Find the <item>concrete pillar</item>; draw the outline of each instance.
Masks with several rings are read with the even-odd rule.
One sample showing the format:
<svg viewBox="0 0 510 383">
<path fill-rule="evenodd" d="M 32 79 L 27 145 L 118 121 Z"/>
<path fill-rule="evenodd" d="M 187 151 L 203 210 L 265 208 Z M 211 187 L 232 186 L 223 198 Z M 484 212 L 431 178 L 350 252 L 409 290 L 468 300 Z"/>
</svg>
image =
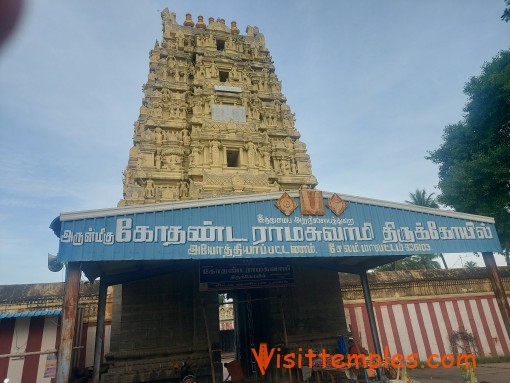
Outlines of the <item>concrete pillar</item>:
<svg viewBox="0 0 510 383">
<path fill-rule="evenodd" d="M 76 324 L 76 319 L 78 304 L 81 273 L 80 263 L 76 262 L 69 262 L 66 268 L 66 278 L 64 288 L 64 298 L 60 341 L 58 353 L 58 360 L 56 378 L 56 383 L 68 383 L 70 378 L 71 366 L 71 360 L 73 348 L 73 340 Z"/>
<path fill-rule="evenodd" d="M 483 252 L 482 254 L 486 267 L 489 272 L 489 278 L 502 316 L 506 329 L 508 335 L 510 338 L 510 307 L 501 278 L 500 278 L 494 257 L 494 254 L 491 252 Z"/>
<path fill-rule="evenodd" d="M 384 357 L 381 348 L 379 335 L 378 333 L 376 319 L 371 296 L 367 274 L 365 269 L 360 275 L 361 283 L 363 291 L 370 326 L 372 338 L 374 345 L 376 353 L 382 358 Z M 378 369 L 379 376 L 382 380 L 383 376 L 383 372 L 381 368 Z"/>
<path fill-rule="evenodd" d="M 108 284 L 104 278 L 100 280 L 98 303 L 96 332 L 95 339 L 94 357 L 93 376 L 93 383 L 100 383 L 100 371 L 101 359 L 104 342 L 104 335 L 105 319 L 106 305 Z"/>
<path fill-rule="evenodd" d="M 361 283 L 368 315 L 372 338 L 373 340 L 376 353 L 382 356 L 382 352 L 376 321 L 375 314 L 372 302 L 368 279 L 366 271 L 364 271 L 358 275 L 360 275 Z"/>
</svg>

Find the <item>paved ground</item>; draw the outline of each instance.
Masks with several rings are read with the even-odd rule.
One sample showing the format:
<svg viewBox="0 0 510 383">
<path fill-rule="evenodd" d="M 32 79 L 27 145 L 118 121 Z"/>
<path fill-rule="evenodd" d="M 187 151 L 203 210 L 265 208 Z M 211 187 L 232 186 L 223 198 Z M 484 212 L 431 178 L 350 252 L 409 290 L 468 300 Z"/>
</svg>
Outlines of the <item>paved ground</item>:
<svg viewBox="0 0 510 383">
<path fill-rule="evenodd" d="M 447 369 L 443 368 L 433 369 L 420 369 L 408 370 L 410 377 L 417 380 L 421 383 L 425 383 L 429 382 L 434 383 L 462 383 L 462 371 L 455 368 Z M 510 362 L 503 363 L 483 364 L 476 367 L 476 375 L 479 383 L 484 381 L 490 383 L 499 383 L 510 382 Z"/>
<path fill-rule="evenodd" d="M 417 382 L 422 383 L 463 383 L 462 374 L 462 370 L 455 368 L 445 369 L 447 368 L 441 368 L 433 369 L 428 368 L 424 369 L 418 369 L 408 370 L 410 377 Z M 475 371 L 477 377 L 478 383 L 486 382 L 487 383 L 505 383 L 510 382 L 510 362 L 506 362 L 504 363 L 495 363 L 478 365 Z M 234 354 L 226 354 L 221 362 L 227 362 L 234 359 Z M 228 371 L 224 368 L 224 380 L 228 375 Z"/>
</svg>

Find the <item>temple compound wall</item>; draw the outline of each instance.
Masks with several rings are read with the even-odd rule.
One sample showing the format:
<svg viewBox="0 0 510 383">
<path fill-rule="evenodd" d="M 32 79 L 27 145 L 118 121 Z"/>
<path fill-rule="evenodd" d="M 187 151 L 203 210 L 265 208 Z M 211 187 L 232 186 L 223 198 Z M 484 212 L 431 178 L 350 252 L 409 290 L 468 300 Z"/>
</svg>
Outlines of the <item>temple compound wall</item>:
<svg viewBox="0 0 510 383">
<path fill-rule="evenodd" d="M 55 382 L 56 351 L 59 347 L 64 283 L 48 283 L 46 284 L 12 285 L 0 286 L 0 381 L 8 377 L 11 382 L 42 383 L 51 383 Z M 87 375 L 87 367 L 93 366 L 94 352 L 94 343 L 96 328 L 98 285 L 82 282 L 80 289 L 80 296 L 77 321 L 77 328 L 72 360 L 73 378 Z M 105 321 L 104 346 L 102 352 L 102 361 L 104 362 L 104 355 L 109 353 L 112 299 L 113 289 L 109 287 L 107 295 L 107 305 Z"/>
<path fill-rule="evenodd" d="M 382 347 L 387 346 L 391 355 L 398 353 L 405 355 L 417 353 L 420 360 L 426 360 L 431 354 L 464 353 L 472 352 L 481 357 L 510 356 L 510 342 L 485 268 L 477 268 L 472 270 L 464 269 L 416 271 L 398 271 L 369 273 L 369 279 L 378 329 Z M 367 350 L 374 353 L 366 309 L 358 276 L 340 273 L 340 279 L 347 323 L 353 334 Z M 510 290 L 510 268 L 499 267 L 499 272 L 502 277 L 506 292 Z"/>
</svg>

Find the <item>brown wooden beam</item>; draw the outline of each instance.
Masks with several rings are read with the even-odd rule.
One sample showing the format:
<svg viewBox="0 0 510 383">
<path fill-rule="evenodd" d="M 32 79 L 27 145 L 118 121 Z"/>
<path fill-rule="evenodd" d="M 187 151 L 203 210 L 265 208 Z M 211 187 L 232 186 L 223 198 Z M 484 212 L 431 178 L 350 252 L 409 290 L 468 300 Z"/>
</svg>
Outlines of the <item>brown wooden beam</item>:
<svg viewBox="0 0 510 383">
<path fill-rule="evenodd" d="M 66 268 L 66 277 L 64 289 L 64 298 L 60 342 L 58 352 L 58 360 L 56 378 L 56 383 L 68 383 L 70 378 L 71 366 L 71 360 L 73 348 L 73 339 L 75 331 L 81 274 L 80 263 L 74 262 L 69 262 Z"/>
<path fill-rule="evenodd" d="M 497 268 L 493 252 L 483 252 L 482 254 L 486 267 L 489 272 L 489 278 L 502 316 L 506 329 L 508 335 L 510 338 L 510 308 L 504 287 Z"/>
</svg>

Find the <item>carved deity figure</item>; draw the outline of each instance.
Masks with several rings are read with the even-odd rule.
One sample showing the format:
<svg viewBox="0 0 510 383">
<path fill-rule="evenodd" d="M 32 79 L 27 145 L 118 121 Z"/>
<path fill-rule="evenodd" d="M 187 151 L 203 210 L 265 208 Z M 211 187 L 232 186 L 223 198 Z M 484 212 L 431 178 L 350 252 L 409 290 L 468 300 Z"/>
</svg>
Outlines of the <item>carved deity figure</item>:
<svg viewBox="0 0 510 383">
<path fill-rule="evenodd" d="M 289 161 L 287 160 L 282 160 L 280 164 L 280 170 L 283 175 L 288 175 L 290 172 L 290 168 Z"/>
<path fill-rule="evenodd" d="M 286 149 L 289 153 L 293 153 L 294 151 L 294 145 L 291 138 L 290 137 L 286 137 L 284 140 Z"/>
<path fill-rule="evenodd" d="M 229 79 L 230 79 L 234 81 L 238 81 L 239 79 L 239 73 L 237 69 L 237 65 L 235 64 L 234 64 L 230 72 L 230 74 Z"/>
<path fill-rule="evenodd" d="M 247 68 L 242 68 L 241 71 L 240 76 L 243 82 L 248 84 L 251 85 L 251 79 L 246 69 Z"/>
<path fill-rule="evenodd" d="M 164 88 L 161 93 L 162 95 L 162 100 L 163 102 L 167 102 L 170 101 L 171 95 L 170 89 Z"/>
<path fill-rule="evenodd" d="M 198 126 L 193 126 L 192 129 L 192 136 L 195 137 L 200 137 L 201 133 L 201 128 Z"/>
<path fill-rule="evenodd" d="M 179 194 L 180 198 L 187 198 L 189 195 L 189 186 L 187 182 L 180 182 L 179 187 Z"/>
<path fill-rule="evenodd" d="M 167 59 L 167 65 L 169 69 L 174 69 L 176 66 L 176 61 L 175 57 L 172 56 Z"/>
<path fill-rule="evenodd" d="M 158 72 L 158 79 L 164 81 L 168 80 L 167 79 L 167 72 L 166 68 L 162 67 L 161 66 Z"/>
<path fill-rule="evenodd" d="M 235 50 L 235 47 L 234 42 L 231 36 L 229 36 L 225 42 L 225 49 L 228 49 Z"/>
<path fill-rule="evenodd" d="M 220 151 L 220 149 L 221 145 L 219 141 L 213 140 L 210 145 L 211 155 L 212 164 L 221 164 Z"/>
<path fill-rule="evenodd" d="M 281 106 L 281 102 L 278 100 L 274 100 L 274 107 L 277 112 L 280 113 L 282 109 Z"/>
<path fill-rule="evenodd" d="M 161 118 L 162 116 L 162 109 L 160 104 L 159 103 L 155 103 L 153 108 L 151 112 L 151 115 L 156 118 Z"/>
<path fill-rule="evenodd" d="M 173 142 L 178 141 L 178 138 L 176 132 L 172 131 L 167 131 L 166 133 L 165 140 Z"/>
<path fill-rule="evenodd" d="M 178 170 L 182 161 L 181 157 L 177 155 L 170 155 L 168 159 L 168 164 L 170 169 L 173 170 Z"/>
<path fill-rule="evenodd" d="M 141 169 L 144 165 L 144 158 L 143 153 L 138 153 L 137 160 L 137 169 Z"/>
<path fill-rule="evenodd" d="M 280 82 L 276 80 L 270 80 L 269 83 L 269 87 L 271 91 L 271 92 L 279 94 L 281 90 Z"/>
<path fill-rule="evenodd" d="M 176 34 L 178 48 L 184 48 L 184 42 L 185 40 L 183 32 L 179 31 Z"/>
<path fill-rule="evenodd" d="M 297 166 L 294 160 L 293 162 L 292 160 L 291 165 L 291 173 L 294 174 L 298 174 Z"/>
<path fill-rule="evenodd" d="M 154 198 L 155 196 L 155 191 L 154 182 L 150 179 L 148 179 L 146 184 L 145 191 L 145 196 L 148 198 Z"/>
<path fill-rule="evenodd" d="M 182 132 L 182 141 L 184 146 L 189 146 L 190 144 L 190 138 L 189 131 L 187 129 L 183 129 Z"/>
<path fill-rule="evenodd" d="M 286 113 L 283 117 L 283 125 L 285 129 L 292 129 L 292 125 L 293 119 L 287 114 Z"/>
<path fill-rule="evenodd" d="M 261 72 L 261 78 L 259 82 L 259 90 L 266 90 L 268 85 L 269 78 L 269 74 L 267 68 L 263 68 Z"/>
<path fill-rule="evenodd" d="M 132 170 L 131 169 L 127 169 L 122 173 L 123 175 L 123 180 L 124 186 L 128 186 L 133 184 L 134 182 L 134 175 Z"/>
<path fill-rule="evenodd" d="M 201 65 L 197 65 L 195 72 L 195 78 L 198 79 L 202 79 L 206 77 L 206 73 L 205 68 L 202 63 Z"/>
<path fill-rule="evenodd" d="M 249 102 L 250 108 L 249 107 L 250 117 L 257 120 L 261 119 L 260 118 L 261 106 L 261 102 L 259 98 L 255 95 L 251 93 Z"/>
<path fill-rule="evenodd" d="M 271 111 L 266 110 L 263 116 L 263 122 L 267 125 L 271 126 L 275 125 L 276 121 L 276 118 L 273 112 Z"/>
<path fill-rule="evenodd" d="M 198 47 L 202 47 L 204 44 L 204 36 L 199 34 L 199 35 L 196 36 L 196 46 Z"/>
<path fill-rule="evenodd" d="M 178 114 L 179 118 L 184 119 L 186 118 L 187 111 L 186 107 L 182 107 L 178 108 Z"/>
<path fill-rule="evenodd" d="M 248 161 L 248 165 L 251 166 L 255 166 L 257 153 L 256 148 L 256 146 L 251 142 L 249 142 L 245 147 L 247 151 Z"/>
<path fill-rule="evenodd" d="M 260 166 L 261 166 L 266 169 L 270 169 L 271 165 L 270 164 L 270 155 L 269 151 L 265 150 L 260 150 L 261 161 Z"/>
<path fill-rule="evenodd" d="M 190 166 L 196 166 L 201 164 L 201 149 L 197 147 L 193 147 L 190 157 Z"/>
<path fill-rule="evenodd" d="M 203 111 L 203 102 L 200 100 L 197 99 L 193 100 L 192 106 L 193 114 L 197 116 L 200 115 L 202 115 Z"/>
<path fill-rule="evenodd" d="M 156 45 L 154 49 L 154 50 L 151 51 L 150 56 L 150 63 L 157 63 L 160 55 L 160 53 L 159 45 L 156 39 Z"/>
<path fill-rule="evenodd" d="M 202 98 L 203 102 L 203 110 L 204 114 L 208 115 L 210 113 L 211 109 L 210 105 L 211 101 L 210 102 L 210 97 L 206 96 Z"/>
<path fill-rule="evenodd" d="M 157 146 L 163 145 L 162 144 L 163 138 L 163 136 L 161 128 L 157 127 L 155 130 L 155 141 Z"/>
<path fill-rule="evenodd" d="M 135 136 L 141 132 L 141 126 L 139 121 L 137 120 L 134 124 L 134 130 L 133 132 Z"/>
<path fill-rule="evenodd" d="M 214 61 L 215 60 L 213 60 L 209 69 L 210 74 L 210 78 L 217 79 L 219 75 L 219 72 L 217 67 Z"/>
<path fill-rule="evenodd" d="M 208 37 L 207 42 L 208 40 L 208 46 L 211 47 L 216 47 L 216 38 L 211 34 L 209 34 Z M 217 19 L 216 21 L 218 21 Z"/>
<path fill-rule="evenodd" d="M 155 158 L 155 165 L 156 169 L 160 170 L 161 169 L 162 161 L 162 157 L 160 152 L 159 149 L 156 153 Z"/>
<path fill-rule="evenodd" d="M 174 76 L 174 80 L 177 82 L 180 81 L 181 75 L 184 76 L 184 74 L 181 70 L 180 72 L 177 68 L 170 71 L 173 71 Z"/>
</svg>

